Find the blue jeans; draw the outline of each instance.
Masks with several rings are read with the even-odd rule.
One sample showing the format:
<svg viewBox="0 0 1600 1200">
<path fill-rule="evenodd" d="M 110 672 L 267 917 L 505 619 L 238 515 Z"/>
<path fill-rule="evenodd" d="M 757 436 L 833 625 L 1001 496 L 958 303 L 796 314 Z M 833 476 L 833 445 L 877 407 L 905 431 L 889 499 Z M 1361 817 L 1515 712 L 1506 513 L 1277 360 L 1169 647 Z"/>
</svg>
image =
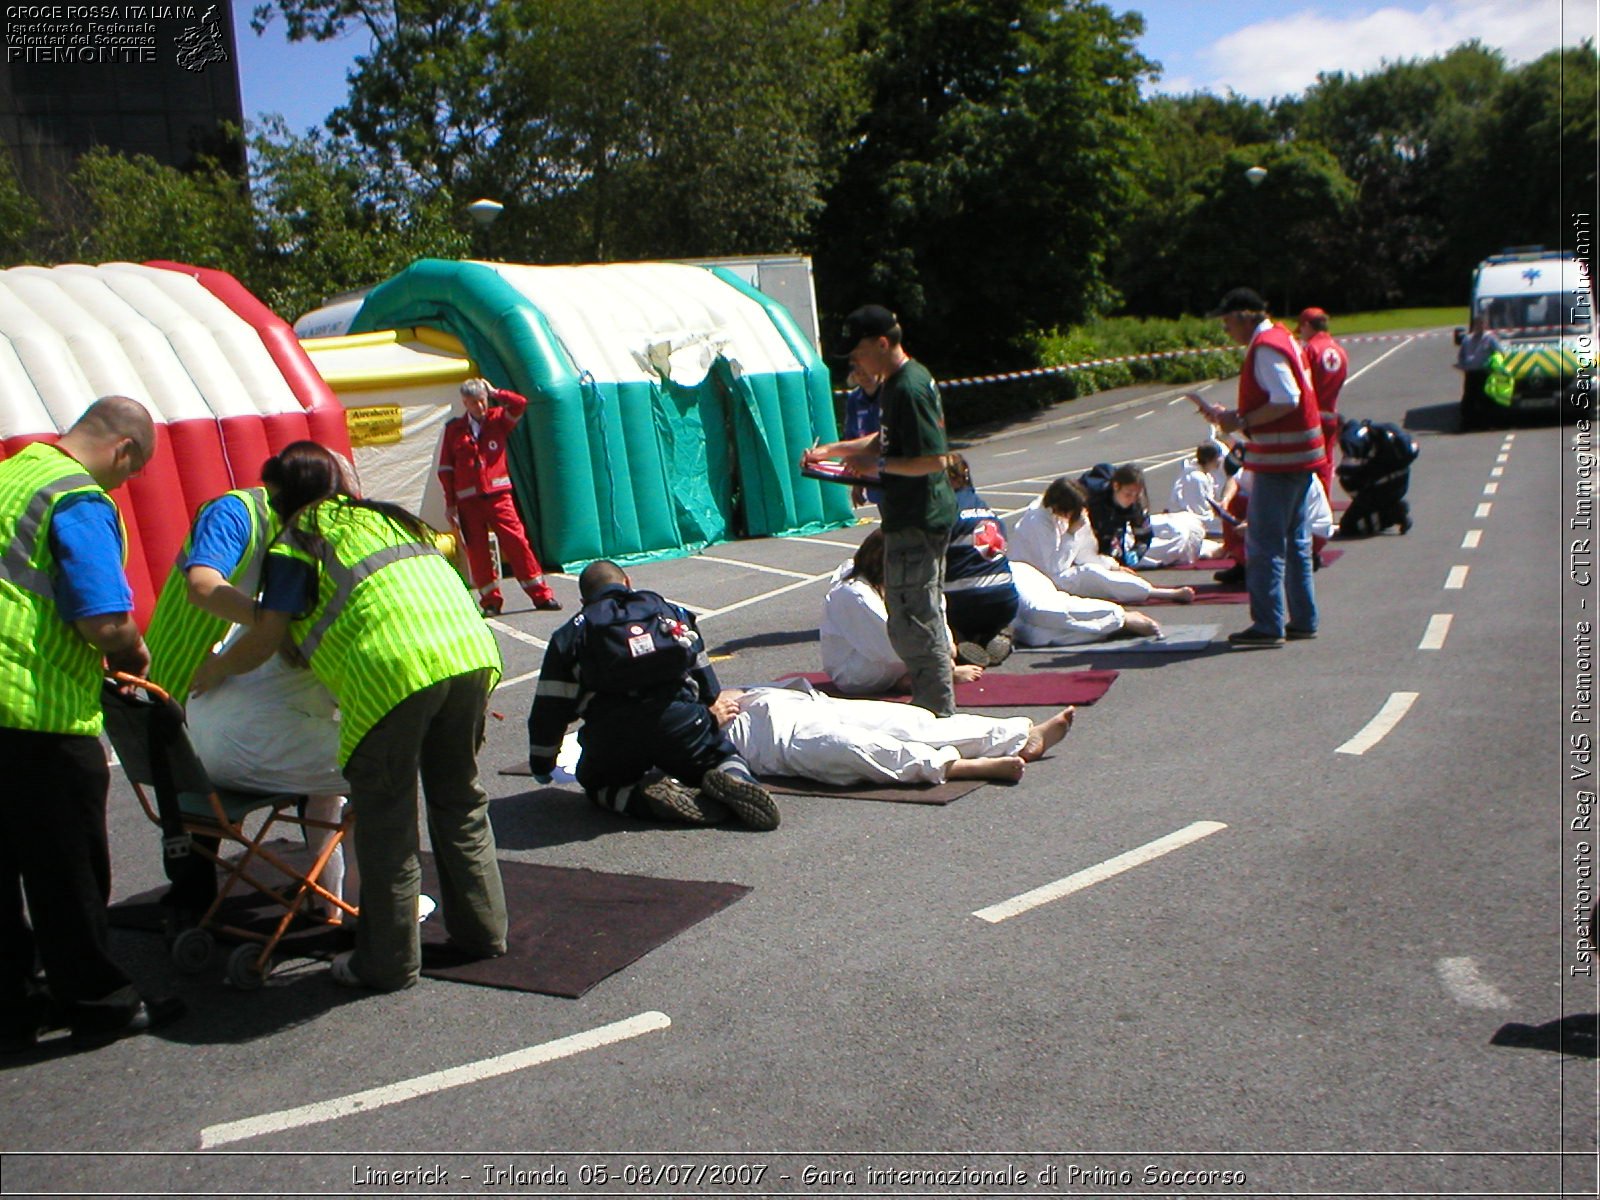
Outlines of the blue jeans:
<svg viewBox="0 0 1600 1200">
<path fill-rule="evenodd" d="M 1251 480 L 1246 533 L 1246 579 L 1252 630 L 1282 637 L 1285 631 L 1284 608 L 1287 600 L 1288 624 L 1298 630 L 1317 631 L 1318 616 L 1313 587 L 1311 538 L 1307 517 L 1307 502 L 1313 475 L 1312 471 L 1283 473 L 1255 472 Z"/>
</svg>

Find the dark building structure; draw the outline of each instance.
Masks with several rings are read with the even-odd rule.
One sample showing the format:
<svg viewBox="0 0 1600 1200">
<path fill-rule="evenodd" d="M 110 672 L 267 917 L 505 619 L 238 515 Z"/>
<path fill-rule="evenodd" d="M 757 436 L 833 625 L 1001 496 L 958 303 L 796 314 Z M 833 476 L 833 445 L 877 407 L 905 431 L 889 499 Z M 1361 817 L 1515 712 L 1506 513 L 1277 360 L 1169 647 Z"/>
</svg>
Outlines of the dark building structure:
<svg viewBox="0 0 1600 1200">
<path fill-rule="evenodd" d="M 148 155 L 162 164 L 184 169 L 206 154 L 243 174 L 243 145 L 223 134 L 223 122 L 242 125 L 242 107 L 231 5 L 220 0 L 195 4 L 115 3 L 37 3 L 0 6 L 0 137 L 23 187 L 43 202 L 51 201 L 79 156 L 97 145 L 128 155 Z"/>
</svg>

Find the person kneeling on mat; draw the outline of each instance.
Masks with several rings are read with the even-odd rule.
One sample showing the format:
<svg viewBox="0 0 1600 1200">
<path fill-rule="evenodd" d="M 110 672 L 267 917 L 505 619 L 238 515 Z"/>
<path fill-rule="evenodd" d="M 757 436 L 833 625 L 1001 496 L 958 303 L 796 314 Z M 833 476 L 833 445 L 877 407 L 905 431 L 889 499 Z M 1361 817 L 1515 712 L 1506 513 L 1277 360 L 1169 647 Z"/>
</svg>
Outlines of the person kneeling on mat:
<svg viewBox="0 0 1600 1200">
<path fill-rule="evenodd" d="M 610 811 L 704 824 L 725 820 L 730 812 L 751 829 L 770 830 L 779 826 L 778 808 L 719 727 L 709 708 L 721 690 L 692 614 L 655 593 L 634 589 L 628 575 L 613 562 L 598 559 L 583 570 L 579 582 L 583 610 L 556 631 L 545 654 L 528 722 L 531 770 L 539 782 L 550 782 L 567 726 L 582 715 L 576 778 L 594 803 Z"/>
</svg>

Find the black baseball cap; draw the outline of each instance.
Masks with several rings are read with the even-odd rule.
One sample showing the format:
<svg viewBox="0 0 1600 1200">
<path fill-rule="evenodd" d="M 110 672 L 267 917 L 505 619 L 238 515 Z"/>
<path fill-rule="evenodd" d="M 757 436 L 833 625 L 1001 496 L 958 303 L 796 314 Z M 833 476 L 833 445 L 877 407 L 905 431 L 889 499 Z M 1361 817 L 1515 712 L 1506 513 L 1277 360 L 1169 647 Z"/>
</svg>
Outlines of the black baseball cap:
<svg viewBox="0 0 1600 1200">
<path fill-rule="evenodd" d="M 1241 312 L 1268 312 L 1267 302 L 1253 289 L 1241 287 L 1232 289 L 1225 294 L 1217 307 L 1205 315 L 1214 317 Z"/>
<path fill-rule="evenodd" d="M 855 347 L 863 338 L 886 336 L 898 325 L 898 319 L 891 310 L 881 305 L 869 304 L 856 309 L 845 318 L 841 333 L 847 352 Z"/>
</svg>

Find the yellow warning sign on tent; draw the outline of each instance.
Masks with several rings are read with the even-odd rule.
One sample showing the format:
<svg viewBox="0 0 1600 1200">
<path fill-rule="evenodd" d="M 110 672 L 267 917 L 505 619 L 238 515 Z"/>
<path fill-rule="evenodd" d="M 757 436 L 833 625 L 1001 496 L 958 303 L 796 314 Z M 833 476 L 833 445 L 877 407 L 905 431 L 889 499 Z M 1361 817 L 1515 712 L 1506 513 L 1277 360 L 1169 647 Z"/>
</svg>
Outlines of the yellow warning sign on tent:
<svg viewBox="0 0 1600 1200">
<path fill-rule="evenodd" d="M 346 415 L 348 431 L 352 447 L 393 444 L 399 443 L 402 439 L 402 411 L 399 405 L 382 405 L 346 409 Z"/>
</svg>

